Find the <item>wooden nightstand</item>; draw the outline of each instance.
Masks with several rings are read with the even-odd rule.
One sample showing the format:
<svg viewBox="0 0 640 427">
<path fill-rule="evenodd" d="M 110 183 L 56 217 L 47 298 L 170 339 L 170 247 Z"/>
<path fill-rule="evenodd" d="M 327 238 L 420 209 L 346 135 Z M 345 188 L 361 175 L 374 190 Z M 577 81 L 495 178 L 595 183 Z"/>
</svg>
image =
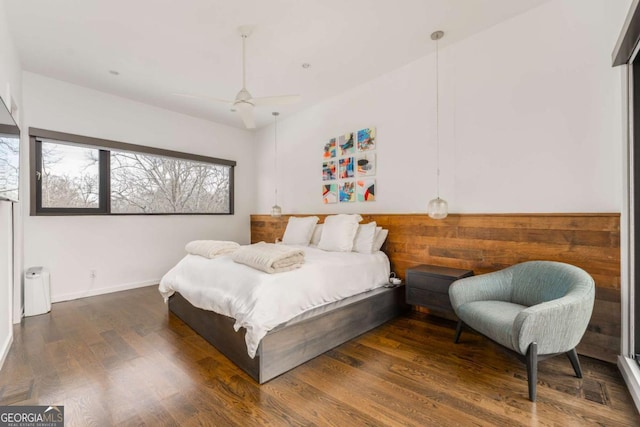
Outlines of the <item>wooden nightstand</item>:
<svg viewBox="0 0 640 427">
<path fill-rule="evenodd" d="M 419 265 L 406 270 L 406 301 L 408 304 L 420 306 L 439 312 L 455 315 L 449 297 L 448 290 L 450 285 L 456 280 L 466 277 L 473 276 L 473 271 L 468 270 L 429 265 Z"/>
</svg>

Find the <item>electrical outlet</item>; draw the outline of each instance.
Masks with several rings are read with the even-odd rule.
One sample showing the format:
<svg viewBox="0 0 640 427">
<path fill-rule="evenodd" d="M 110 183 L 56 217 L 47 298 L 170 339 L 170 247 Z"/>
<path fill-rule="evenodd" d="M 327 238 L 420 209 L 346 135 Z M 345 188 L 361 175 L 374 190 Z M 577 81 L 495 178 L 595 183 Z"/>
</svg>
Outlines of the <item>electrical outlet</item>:
<svg viewBox="0 0 640 427">
<path fill-rule="evenodd" d="M 95 279 L 97 275 L 96 270 L 90 270 L 90 272 L 89 276 L 91 279 Z"/>
</svg>

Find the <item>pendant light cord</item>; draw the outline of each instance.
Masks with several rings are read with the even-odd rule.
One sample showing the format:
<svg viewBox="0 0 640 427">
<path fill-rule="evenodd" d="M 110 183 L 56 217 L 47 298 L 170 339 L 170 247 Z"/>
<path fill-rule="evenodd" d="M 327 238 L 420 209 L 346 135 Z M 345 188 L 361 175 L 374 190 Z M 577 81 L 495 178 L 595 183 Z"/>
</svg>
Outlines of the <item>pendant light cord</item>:
<svg viewBox="0 0 640 427">
<path fill-rule="evenodd" d="M 439 134 L 439 49 L 438 47 L 439 39 L 436 39 L 436 132 L 437 154 L 437 197 L 439 200 L 440 174 L 440 163 Z"/>
<path fill-rule="evenodd" d="M 274 117 L 274 166 L 275 186 L 274 184 L 275 192 L 274 196 L 275 200 L 275 205 L 277 205 L 278 192 L 277 188 L 278 176 L 278 157 L 277 152 L 278 154 L 277 139 L 278 141 L 277 134 L 277 118 L 280 113 L 273 113 Z"/>
</svg>

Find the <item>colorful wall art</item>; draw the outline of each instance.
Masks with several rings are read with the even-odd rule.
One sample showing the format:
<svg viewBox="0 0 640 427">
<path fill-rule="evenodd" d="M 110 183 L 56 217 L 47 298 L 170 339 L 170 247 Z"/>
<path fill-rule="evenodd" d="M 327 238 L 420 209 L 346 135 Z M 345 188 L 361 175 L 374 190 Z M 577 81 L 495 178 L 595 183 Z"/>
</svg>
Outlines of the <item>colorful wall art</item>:
<svg viewBox="0 0 640 427">
<path fill-rule="evenodd" d="M 354 133 L 348 133 L 339 137 L 340 156 L 352 155 L 355 151 L 354 137 Z"/>
<path fill-rule="evenodd" d="M 323 187 L 322 197 L 323 203 L 350 202 L 360 201 L 365 202 L 375 201 L 375 177 L 377 169 L 376 140 L 376 127 L 369 127 L 353 132 L 347 132 L 341 135 L 329 138 L 324 145 L 323 153 L 322 172 Z"/>
<path fill-rule="evenodd" d="M 347 181 L 339 183 L 339 198 L 340 202 L 353 202 L 356 200 L 355 187 L 355 181 Z"/>
<path fill-rule="evenodd" d="M 339 159 L 339 179 L 354 178 L 354 157 L 345 158 Z"/>
<path fill-rule="evenodd" d="M 336 157 L 336 138 L 331 138 L 328 143 L 325 144 L 323 156 L 324 159 L 328 159 Z"/>
<path fill-rule="evenodd" d="M 330 204 L 337 203 L 338 199 L 338 188 L 337 190 L 338 185 L 335 183 L 331 184 L 323 184 L 323 204 Z"/>
<path fill-rule="evenodd" d="M 337 178 L 336 169 L 336 161 L 330 161 L 326 162 L 323 162 L 323 181 L 328 181 L 333 180 Z"/>
<path fill-rule="evenodd" d="M 365 128 L 357 132 L 357 143 L 358 151 L 363 151 L 374 150 L 376 146 L 376 132 L 375 128 Z"/>
<path fill-rule="evenodd" d="M 357 181 L 357 200 L 360 202 L 368 202 L 375 201 L 375 179 L 363 179 Z"/>
<path fill-rule="evenodd" d="M 376 153 L 365 152 L 356 156 L 357 176 L 374 176 L 376 173 Z"/>
</svg>

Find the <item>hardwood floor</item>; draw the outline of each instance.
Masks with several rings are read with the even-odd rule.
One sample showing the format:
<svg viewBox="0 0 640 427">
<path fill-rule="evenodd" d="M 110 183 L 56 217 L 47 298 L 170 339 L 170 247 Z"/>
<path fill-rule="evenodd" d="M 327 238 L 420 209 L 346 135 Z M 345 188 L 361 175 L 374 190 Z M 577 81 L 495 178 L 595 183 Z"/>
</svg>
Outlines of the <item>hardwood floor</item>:
<svg viewBox="0 0 640 427">
<path fill-rule="evenodd" d="M 534 404 L 527 399 L 526 367 L 511 354 L 481 336 L 464 331 L 460 345 L 453 344 L 454 322 L 415 312 L 392 321 L 341 346 L 261 386 L 248 377 L 177 318 L 170 316 L 155 286 L 117 293 L 56 304 L 50 314 L 27 318 L 14 328 L 14 343 L 0 374 L 0 405 L 54 404 L 65 405 L 66 426 L 149 425 L 320 425 L 413 425 L 417 426 L 476 425 L 619 425 L 640 426 L 640 419 L 615 365 L 581 356 L 584 379 L 574 378 L 569 360 L 562 356 L 539 362 L 538 402 Z"/>
</svg>

